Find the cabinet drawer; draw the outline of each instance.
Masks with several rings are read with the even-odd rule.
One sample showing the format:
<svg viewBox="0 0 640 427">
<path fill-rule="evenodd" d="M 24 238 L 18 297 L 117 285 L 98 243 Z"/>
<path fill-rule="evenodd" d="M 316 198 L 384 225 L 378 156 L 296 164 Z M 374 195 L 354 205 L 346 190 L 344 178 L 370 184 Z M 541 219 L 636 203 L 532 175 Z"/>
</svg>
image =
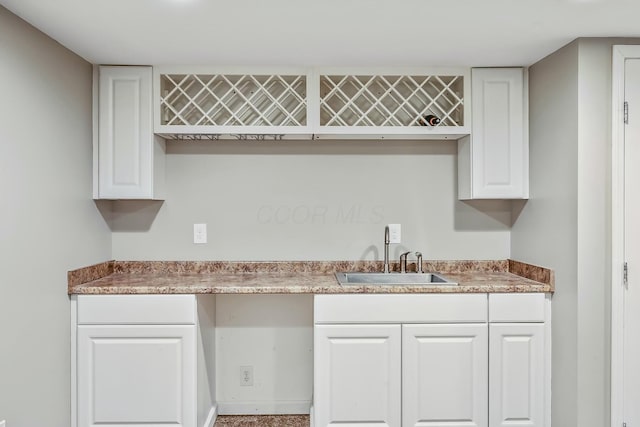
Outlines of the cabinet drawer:
<svg viewBox="0 0 640 427">
<path fill-rule="evenodd" d="M 196 314 L 196 306 L 195 295 L 80 295 L 77 299 L 77 314 L 78 324 L 195 324 Z"/>
<path fill-rule="evenodd" d="M 314 323 L 416 323 L 487 322 L 487 294 L 407 294 L 361 295 L 315 295 L 314 300 Z"/>
<path fill-rule="evenodd" d="M 489 322 L 545 322 L 545 299 L 546 297 L 544 293 L 524 293 L 520 294 L 489 294 Z"/>
</svg>

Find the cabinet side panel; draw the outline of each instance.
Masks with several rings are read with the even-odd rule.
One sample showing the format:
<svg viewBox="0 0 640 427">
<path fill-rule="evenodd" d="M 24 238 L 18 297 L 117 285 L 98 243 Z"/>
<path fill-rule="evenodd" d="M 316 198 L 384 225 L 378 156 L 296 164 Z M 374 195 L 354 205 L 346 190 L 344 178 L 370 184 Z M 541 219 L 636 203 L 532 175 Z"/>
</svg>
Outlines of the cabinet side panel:
<svg viewBox="0 0 640 427">
<path fill-rule="evenodd" d="M 70 295 L 70 306 L 71 310 L 70 315 L 70 324 L 71 332 L 70 330 L 71 344 L 71 406 L 71 427 L 77 427 L 77 401 L 78 397 L 77 386 L 77 348 L 78 344 L 77 339 L 77 295 Z"/>
<path fill-rule="evenodd" d="M 472 173 L 471 150 L 471 136 L 466 136 L 458 140 L 458 199 L 463 200 L 467 200 L 472 198 Z"/>
<path fill-rule="evenodd" d="M 153 186 L 152 195 L 153 199 L 159 199 L 164 200 L 166 196 L 165 174 L 166 166 L 165 168 L 166 160 L 166 141 L 159 136 L 155 135 L 153 137 L 153 175 L 154 177 L 151 185 Z"/>
<path fill-rule="evenodd" d="M 93 184 L 92 188 L 93 192 L 93 199 L 100 199 L 100 188 L 99 181 L 100 177 L 99 170 L 100 165 L 99 160 L 99 151 L 100 147 L 99 142 L 99 126 L 100 120 L 99 97 L 99 71 L 100 67 L 96 65 L 93 65 L 92 70 L 92 150 L 93 148 L 92 155 L 93 167 L 92 171 L 93 175 Z"/>
<path fill-rule="evenodd" d="M 216 418 L 215 361 L 215 311 L 216 295 L 198 295 L 197 300 L 198 323 L 197 346 L 197 391 L 198 395 L 197 400 L 197 427 L 211 427 Z"/>
</svg>

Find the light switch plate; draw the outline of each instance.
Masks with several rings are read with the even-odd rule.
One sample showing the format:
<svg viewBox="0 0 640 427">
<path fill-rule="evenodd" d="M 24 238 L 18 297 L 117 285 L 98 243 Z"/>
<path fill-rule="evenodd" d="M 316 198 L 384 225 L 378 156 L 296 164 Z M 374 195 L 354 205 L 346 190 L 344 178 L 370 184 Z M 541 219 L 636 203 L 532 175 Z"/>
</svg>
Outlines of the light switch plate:
<svg viewBox="0 0 640 427">
<path fill-rule="evenodd" d="M 401 242 L 401 224 L 389 224 L 389 233 L 390 243 L 395 244 L 400 244 Z"/>
<path fill-rule="evenodd" d="M 193 240 L 194 244 L 206 244 L 207 242 L 207 224 L 194 224 L 193 231 Z"/>
</svg>

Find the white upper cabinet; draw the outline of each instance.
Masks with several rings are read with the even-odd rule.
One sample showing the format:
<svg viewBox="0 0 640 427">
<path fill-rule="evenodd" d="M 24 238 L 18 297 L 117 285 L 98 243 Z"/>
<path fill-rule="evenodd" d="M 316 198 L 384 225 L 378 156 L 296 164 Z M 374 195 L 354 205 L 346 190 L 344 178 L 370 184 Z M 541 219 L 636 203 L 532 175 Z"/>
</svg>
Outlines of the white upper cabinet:
<svg viewBox="0 0 640 427">
<path fill-rule="evenodd" d="M 478 68 L 471 71 L 472 114 L 471 135 L 463 138 L 458 143 L 458 171 L 459 199 L 528 199 L 528 106 L 527 89 L 525 71 L 521 68 Z"/>
<path fill-rule="evenodd" d="M 98 107 L 97 128 L 97 146 L 94 150 L 94 199 L 157 199 L 161 198 L 164 169 L 164 140 L 154 135 L 152 119 L 152 67 L 99 66 L 97 101 Z"/>
</svg>

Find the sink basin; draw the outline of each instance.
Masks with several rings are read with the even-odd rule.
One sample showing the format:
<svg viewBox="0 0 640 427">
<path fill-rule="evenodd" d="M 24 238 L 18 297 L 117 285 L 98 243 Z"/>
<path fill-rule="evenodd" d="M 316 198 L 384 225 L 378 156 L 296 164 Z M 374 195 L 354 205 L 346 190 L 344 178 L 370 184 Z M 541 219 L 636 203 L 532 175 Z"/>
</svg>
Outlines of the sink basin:
<svg viewBox="0 0 640 427">
<path fill-rule="evenodd" d="M 343 273 L 335 273 L 338 282 L 342 285 L 457 285 L 457 283 L 451 281 L 439 274 L 435 273 L 385 273 L 371 272 L 367 273 L 359 272 L 345 272 Z"/>
</svg>

